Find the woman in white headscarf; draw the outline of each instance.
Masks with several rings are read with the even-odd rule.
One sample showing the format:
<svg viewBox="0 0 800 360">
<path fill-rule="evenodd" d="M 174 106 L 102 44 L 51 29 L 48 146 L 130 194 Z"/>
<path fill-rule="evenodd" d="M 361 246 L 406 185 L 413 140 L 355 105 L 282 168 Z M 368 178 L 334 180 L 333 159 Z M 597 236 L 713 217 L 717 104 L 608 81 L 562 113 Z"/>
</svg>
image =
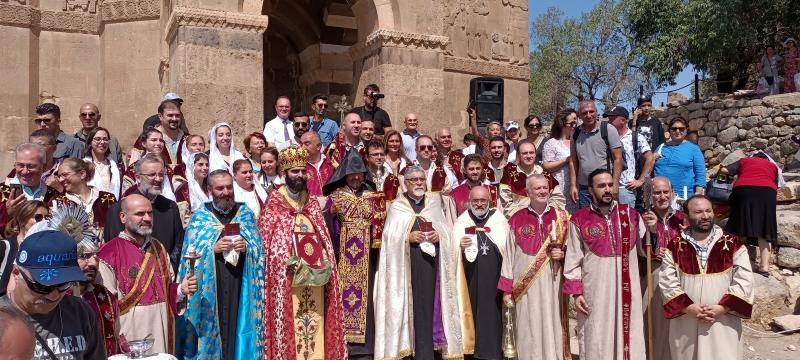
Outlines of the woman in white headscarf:
<svg viewBox="0 0 800 360">
<path fill-rule="evenodd" d="M 233 166 L 234 170 L 234 181 L 233 185 L 235 201 L 245 203 L 249 209 L 253 212 L 256 218 L 258 218 L 262 209 L 266 204 L 268 198 L 268 194 L 266 190 L 260 186 L 255 184 L 254 180 L 253 169 L 248 159 L 241 159 L 235 161 Z"/>
<path fill-rule="evenodd" d="M 184 225 L 187 225 L 192 213 L 203 207 L 204 203 L 212 201 L 205 190 L 205 181 L 209 172 L 209 158 L 207 154 L 203 153 L 192 153 L 183 158 L 187 167 L 186 172 L 187 181 L 176 190 L 176 202 L 179 208 Z"/>
<path fill-rule="evenodd" d="M 232 127 L 226 123 L 222 122 L 214 125 L 209 132 L 209 140 L 210 144 L 209 155 L 209 172 L 220 169 L 224 169 L 233 174 L 233 164 L 236 160 L 245 159 L 242 153 L 236 150 L 234 146 Z"/>
</svg>

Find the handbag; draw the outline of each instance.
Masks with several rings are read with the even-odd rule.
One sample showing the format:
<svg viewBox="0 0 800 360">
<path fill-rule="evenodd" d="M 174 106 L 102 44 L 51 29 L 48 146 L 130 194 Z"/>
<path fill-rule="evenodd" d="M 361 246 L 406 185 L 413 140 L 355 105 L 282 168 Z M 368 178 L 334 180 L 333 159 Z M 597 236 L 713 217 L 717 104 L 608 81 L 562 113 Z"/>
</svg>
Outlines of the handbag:
<svg viewBox="0 0 800 360">
<path fill-rule="evenodd" d="M 712 202 L 725 204 L 728 203 L 730 195 L 731 195 L 733 186 L 733 176 L 730 176 L 719 173 L 707 183 L 706 190 L 706 195 Z"/>
</svg>

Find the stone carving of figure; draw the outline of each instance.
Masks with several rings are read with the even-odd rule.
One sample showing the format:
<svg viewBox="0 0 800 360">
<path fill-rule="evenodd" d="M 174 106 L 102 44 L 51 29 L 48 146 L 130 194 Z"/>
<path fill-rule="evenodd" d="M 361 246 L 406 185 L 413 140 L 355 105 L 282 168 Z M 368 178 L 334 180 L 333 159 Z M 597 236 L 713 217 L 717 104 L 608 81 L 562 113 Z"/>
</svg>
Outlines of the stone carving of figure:
<svg viewBox="0 0 800 360">
<path fill-rule="evenodd" d="M 98 0 L 66 0 L 63 9 L 65 11 L 80 11 L 92 13 L 96 13 L 97 5 Z M 19 0 L 24 1 L 26 0 Z"/>
</svg>

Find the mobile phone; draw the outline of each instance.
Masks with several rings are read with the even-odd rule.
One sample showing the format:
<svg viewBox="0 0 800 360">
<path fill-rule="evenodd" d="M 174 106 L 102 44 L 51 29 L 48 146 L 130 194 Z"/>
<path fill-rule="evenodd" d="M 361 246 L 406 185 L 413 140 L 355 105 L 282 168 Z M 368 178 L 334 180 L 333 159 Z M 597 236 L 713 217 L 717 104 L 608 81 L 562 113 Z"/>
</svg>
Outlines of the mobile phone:
<svg viewBox="0 0 800 360">
<path fill-rule="evenodd" d="M 433 230 L 432 222 L 426 221 L 421 221 L 420 224 L 420 231 L 423 232 L 432 232 Z"/>
<path fill-rule="evenodd" d="M 23 189 L 21 184 L 12 184 L 10 185 L 11 191 L 11 195 L 10 199 L 14 199 L 23 194 Z"/>
</svg>

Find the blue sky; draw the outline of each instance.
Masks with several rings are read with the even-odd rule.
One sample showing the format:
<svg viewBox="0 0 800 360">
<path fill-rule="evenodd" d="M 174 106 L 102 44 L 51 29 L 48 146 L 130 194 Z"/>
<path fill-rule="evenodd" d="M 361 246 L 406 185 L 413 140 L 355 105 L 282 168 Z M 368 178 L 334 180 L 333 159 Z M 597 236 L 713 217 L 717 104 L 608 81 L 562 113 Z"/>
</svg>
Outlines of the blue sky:
<svg viewBox="0 0 800 360">
<path fill-rule="evenodd" d="M 548 8 L 553 7 L 560 8 L 568 17 L 578 18 L 584 12 L 588 11 L 600 1 L 594 0 L 529 0 L 529 21 L 532 23 L 535 18 L 541 14 L 545 13 Z M 658 91 L 662 91 L 680 87 L 692 81 L 694 77 L 694 73 L 691 68 L 687 68 L 678 75 L 675 86 L 669 86 Z M 653 98 L 653 104 L 658 107 L 662 102 L 666 104 L 667 100 L 666 94 L 655 94 Z M 691 97 L 691 86 L 679 91 Z M 626 104 L 629 108 L 632 104 Z"/>
</svg>

